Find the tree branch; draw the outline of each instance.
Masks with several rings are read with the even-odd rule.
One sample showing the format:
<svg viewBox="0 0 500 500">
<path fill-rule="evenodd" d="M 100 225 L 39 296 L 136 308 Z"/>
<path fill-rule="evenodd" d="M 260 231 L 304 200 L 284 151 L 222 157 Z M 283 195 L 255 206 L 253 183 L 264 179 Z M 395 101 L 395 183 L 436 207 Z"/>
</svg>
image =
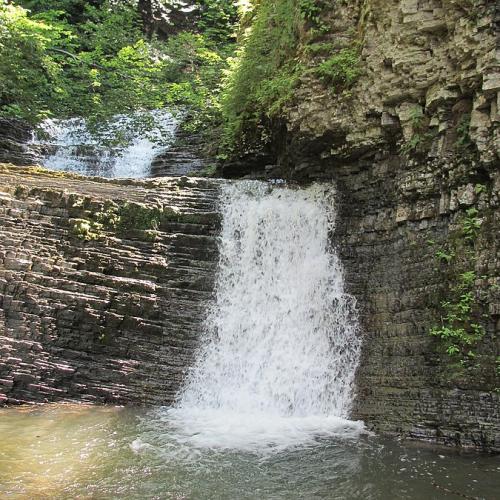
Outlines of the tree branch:
<svg viewBox="0 0 500 500">
<path fill-rule="evenodd" d="M 111 68 L 106 67 L 94 62 L 90 62 L 86 61 L 77 55 L 65 50 L 57 48 L 47 48 L 46 51 L 53 52 L 68 56 L 77 61 L 83 64 L 86 64 L 91 67 L 109 72 L 114 72 L 123 78 L 128 79 L 133 79 L 129 76 Z"/>
</svg>

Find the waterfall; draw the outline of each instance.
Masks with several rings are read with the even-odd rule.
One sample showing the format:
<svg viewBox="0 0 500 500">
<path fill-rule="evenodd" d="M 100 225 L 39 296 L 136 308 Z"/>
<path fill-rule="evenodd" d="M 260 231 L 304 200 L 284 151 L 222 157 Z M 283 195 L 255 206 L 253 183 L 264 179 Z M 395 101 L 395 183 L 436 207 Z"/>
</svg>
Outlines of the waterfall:
<svg viewBox="0 0 500 500">
<path fill-rule="evenodd" d="M 119 177 L 140 178 L 149 176 L 151 164 L 154 158 L 167 149 L 172 140 L 178 125 L 178 120 L 167 110 L 156 110 L 148 112 L 136 113 L 132 116 L 116 115 L 99 137 L 91 132 L 85 120 L 77 118 L 64 120 L 48 119 L 41 124 L 40 129 L 34 132 L 30 145 L 38 157 L 40 164 L 49 169 L 75 172 L 84 175 L 96 175 L 106 177 Z M 121 138 L 117 145 L 112 145 L 116 138 Z"/>
<path fill-rule="evenodd" d="M 253 181 L 243 181 L 222 186 L 222 208 L 223 224 L 220 240 L 220 258 L 215 301 L 207 320 L 206 334 L 196 362 L 189 374 L 177 406 L 167 413 L 183 431 L 185 440 L 201 446 L 253 449 L 264 447 L 285 447 L 309 441 L 322 434 L 351 434 L 362 430 L 362 423 L 348 421 L 353 391 L 354 376 L 359 357 L 360 345 L 353 298 L 345 293 L 341 265 L 329 239 L 334 224 L 333 195 L 330 187 L 316 185 L 306 189 L 290 189 Z"/>
</svg>

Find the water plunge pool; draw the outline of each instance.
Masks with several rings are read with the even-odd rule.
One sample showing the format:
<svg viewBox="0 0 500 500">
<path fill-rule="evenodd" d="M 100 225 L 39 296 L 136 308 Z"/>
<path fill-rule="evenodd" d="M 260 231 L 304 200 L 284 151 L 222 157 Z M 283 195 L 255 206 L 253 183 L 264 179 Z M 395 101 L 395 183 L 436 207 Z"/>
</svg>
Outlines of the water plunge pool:
<svg viewBox="0 0 500 500">
<path fill-rule="evenodd" d="M 222 449 L 193 442 L 183 430 L 170 420 L 166 409 L 142 409 L 77 405 L 46 405 L 26 408 L 0 409 L 0 497 L 17 499 L 36 498 L 67 499 L 88 498 L 111 499 L 180 498 L 199 499 L 307 499 L 312 498 L 335 499 L 416 499 L 463 498 L 453 492 L 458 492 L 468 498 L 497 499 L 500 464 L 497 457 L 472 454 L 459 454 L 453 451 L 413 445 L 400 444 L 365 433 L 326 436 L 284 449 L 265 446 L 250 452 L 236 448 Z"/>
</svg>

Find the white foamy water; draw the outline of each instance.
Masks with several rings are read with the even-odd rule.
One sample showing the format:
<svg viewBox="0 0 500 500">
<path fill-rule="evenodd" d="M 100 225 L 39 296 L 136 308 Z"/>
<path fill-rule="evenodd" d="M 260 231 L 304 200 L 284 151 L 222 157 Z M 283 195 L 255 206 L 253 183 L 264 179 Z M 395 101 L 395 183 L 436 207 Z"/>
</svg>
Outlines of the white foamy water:
<svg viewBox="0 0 500 500">
<path fill-rule="evenodd" d="M 40 163 L 48 169 L 74 172 L 85 175 L 95 175 L 107 177 L 117 177 L 140 178 L 149 176 L 151 163 L 158 154 L 168 149 L 178 125 L 178 120 L 167 110 L 157 110 L 137 114 L 133 117 L 119 115 L 111 122 L 103 138 L 108 141 L 118 137 L 123 138 L 126 145 L 113 147 L 109 145 L 102 145 L 100 140 L 88 130 L 86 121 L 76 118 L 65 120 L 46 119 L 41 126 L 41 130 L 33 135 L 31 146 L 38 154 Z M 141 117 L 153 123 L 153 127 L 141 127 Z"/>
<path fill-rule="evenodd" d="M 332 191 L 320 184 L 307 189 L 271 188 L 268 184 L 250 181 L 224 185 L 222 207 L 223 225 L 220 240 L 220 257 L 215 303 L 208 317 L 206 337 L 177 405 L 166 413 L 165 418 L 176 428 L 178 440 L 195 447 L 234 448 L 255 451 L 265 448 L 280 449 L 311 442 L 322 436 L 354 436 L 363 430 L 363 423 L 348 421 L 353 393 L 354 376 L 359 357 L 360 345 L 353 298 L 345 293 L 341 265 L 337 256 L 331 249 L 329 235 L 333 227 Z"/>
</svg>

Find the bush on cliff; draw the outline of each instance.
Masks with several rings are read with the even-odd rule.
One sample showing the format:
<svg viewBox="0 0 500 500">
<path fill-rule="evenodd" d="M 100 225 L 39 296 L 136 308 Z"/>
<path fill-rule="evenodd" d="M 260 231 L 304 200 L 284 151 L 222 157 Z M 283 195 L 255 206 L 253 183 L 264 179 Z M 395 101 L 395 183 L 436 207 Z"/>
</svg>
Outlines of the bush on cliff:
<svg viewBox="0 0 500 500">
<path fill-rule="evenodd" d="M 296 58 L 303 18 L 297 0 L 263 0 L 253 2 L 253 10 L 246 16 L 250 25 L 243 36 L 242 47 L 233 63 L 232 70 L 227 80 L 227 86 L 223 100 L 223 107 L 226 124 L 226 141 L 232 144 L 242 132 L 242 128 L 255 129 L 263 116 L 271 117 L 277 114 L 286 102 L 291 98 L 301 72 L 301 66 Z"/>
<path fill-rule="evenodd" d="M 243 18 L 241 27 L 246 28 L 241 37 L 240 49 L 229 74 L 222 103 L 225 120 L 225 142 L 227 153 L 231 154 L 237 146 L 245 148 L 265 142 L 268 136 L 266 125 L 280 116 L 288 104 L 292 103 L 297 87 L 313 81 L 321 83 L 335 93 L 352 86 L 361 73 L 360 51 L 353 32 L 349 47 L 336 43 L 332 21 L 335 11 L 331 3 L 320 0 L 252 0 L 251 9 Z"/>
</svg>

